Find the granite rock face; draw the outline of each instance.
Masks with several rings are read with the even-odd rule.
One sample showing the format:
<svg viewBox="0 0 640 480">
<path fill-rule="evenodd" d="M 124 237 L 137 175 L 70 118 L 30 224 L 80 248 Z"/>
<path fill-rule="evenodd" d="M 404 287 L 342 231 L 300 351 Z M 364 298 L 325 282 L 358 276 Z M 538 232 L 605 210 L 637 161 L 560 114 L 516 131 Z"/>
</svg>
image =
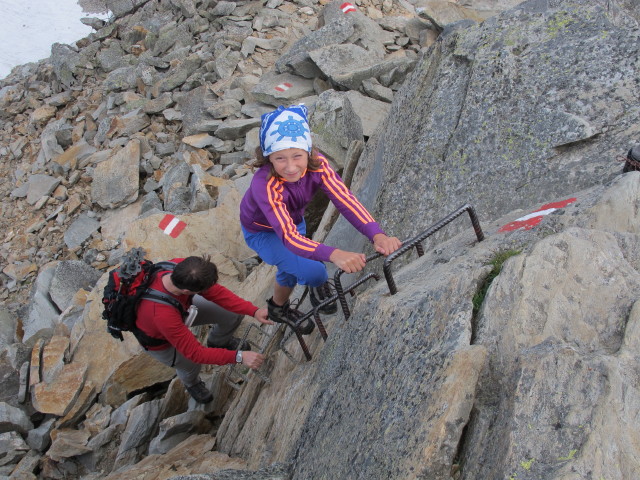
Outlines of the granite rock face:
<svg viewBox="0 0 640 480">
<path fill-rule="evenodd" d="M 413 73 L 396 97 L 382 134 L 369 141 L 365 155 L 371 165 L 383 158 L 380 174 L 367 178 L 369 197 L 376 204 L 374 217 L 383 219 L 387 230 L 410 235 L 466 202 L 477 206 L 481 215 L 490 218 L 605 182 L 620 170 L 616 159 L 638 140 L 640 132 L 636 54 L 640 45 L 637 25 L 631 17 L 620 23 L 601 2 L 535 1 L 531 0 L 478 24 L 465 24 L 446 28 L 428 52 L 422 56 Z"/>
</svg>

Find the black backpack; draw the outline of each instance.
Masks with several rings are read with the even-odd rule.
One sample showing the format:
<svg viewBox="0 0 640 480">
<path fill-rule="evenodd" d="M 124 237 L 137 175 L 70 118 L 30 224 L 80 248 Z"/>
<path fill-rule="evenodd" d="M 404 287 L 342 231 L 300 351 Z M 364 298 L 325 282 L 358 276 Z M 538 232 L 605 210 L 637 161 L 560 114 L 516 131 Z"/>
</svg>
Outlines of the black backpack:
<svg viewBox="0 0 640 480">
<path fill-rule="evenodd" d="M 124 340 L 122 332 L 132 332 L 143 347 L 159 346 L 169 344 L 165 340 L 154 338 L 147 335 L 136 326 L 136 309 L 139 302 L 144 299 L 172 306 L 180 311 L 184 319 L 186 313 L 181 303 L 173 297 L 150 287 L 158 272 L 162 271 L 173 270 L 176 264 L 172 262 L 162 262 L 154 263 L 144 258 L 145 254 L 144 250 L 140 248 L 134 248 L 123 257 L 121 265 L 117 268 L 110 271 L 108 283 L 104 289 L 102 301 L 104 307 L 102 316 L 107 322 L 107 330 L 113 337 L 122 341 Z"/>
</svg>

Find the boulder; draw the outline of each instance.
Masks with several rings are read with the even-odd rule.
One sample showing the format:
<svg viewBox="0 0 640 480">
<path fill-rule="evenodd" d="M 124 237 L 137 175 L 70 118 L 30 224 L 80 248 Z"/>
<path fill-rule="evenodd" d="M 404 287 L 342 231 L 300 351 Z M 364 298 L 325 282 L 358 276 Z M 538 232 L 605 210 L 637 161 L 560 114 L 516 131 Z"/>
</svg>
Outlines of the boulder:
<svg viewBox="0 0 640 480">
<path fill-rule="evenodd" d="M 216 136 L 224 140 L 232 140 L 243 136 L 252 129 L 260 126 L 260 118 L 252 118 L 250 119 L 226 120 L 219 125 L 215 132 Z"/>
<path fill-rule="evenodd" d="M 23 342 L 27 340 L 41 330 L 54 327 L 60 312 L 51 300 L 48 293 L 55 273 L 56 263 L 54 262 L 41 267 L 33 285 L 29 300 L 22 316 Z"/>
<path fill-rule="evenodd" d="M 198 125 L 212 117 L 206 110 L 216 104 L 216 96 L 207 88 L 202 86 L 181 94 L 174 97 L 181 113 L 182 129 L 186 137 L 199 132 Z"/>
<path fill-rule="evenodd" d="M 320 95 L 310 120 L 310 126 L 312 133 L 314 146 L 324 153 L 333 161 L 336 168 L 341 169 L 344 165 L 348 148 L 353 141 L 363 141 L 362 122 L 354 110 L 346 93 L 330 90 L 324 92 Z"/>
<path fill-rule="evenodd" d="M 354 27 L 354 32 L 345 43 L 361 46 L 370 54 L 382 60 L 385 53 L 384 41 L 389 38 L 388 33 L 380 26 L 376 20 L 367 16 L 363 10 L 350 3 L 342 2 L 338 0 L 327 4 L 322 13 L 324 20 L 327 25 L 340 20 L 340 18 L 346 18 Z"/>
<path fill-rule="evenodd" d="M 39 452 L 43 452 L 47 450 L 51 444 L 51 433 L 53 429 L 56 418 L 54 417 L 43 422 L 36 428 L 31 429 L 28 433 L 27 440 L 28 445 L 34 450 Z"/>
<path fill-rule="evenodd" d="M 380 124 L 386 119 L 391 107 L 390 103 L 379 101 L 363 95 L 356 91 L 347 91 L 346 95 L 353 110 L 359 118 L 362 125 L 362 133 L 365 137 L 369 137 L 373 135 Z"/>
<path fill-rule="evenodd" d="M 53 66 L 54 72 L 56 76 L 63 85 L 69 87 L 75 83 L 75 76 L 81 61 L 81 56 L 77 49 L 69 45 L 58 43 L 54 43 L 51 48 L 51 55 L 50 60 Z"/>
<path fill-rule="evenodd" d="M 310 57 L 322 72 L 326 76 L 337 85 L 350 89 L 358 89 L 362 81 L 375 76 L 374 71 L 374 66 L 378 64 L 380 60 L 378 56 L 369 52 L 363 48 L 353 44 L 343 44 L 339 45 L 331 45 L 314 50 L 310 53 Z"/>
<path fill-rule="evenodd" d="M 433 26 L 441 30 L 447 25 L 462 20 L 472 20 L 480 23 L 484 18 L 480 13 L 453 2 L 437 0 L 420 0 L 415 5 L 417 14 L 421 17 L 426 19 L 431 22 Z"/>
<path fill-rule="evenodd" d="M 0 349 L 4 350 L 7 346 L 14 343 L 15 341 L 16 328 L 17 320 L 16 316 L 5 307 L 0 307 Z"/>
<path fill-rule="evenodd" d="M 40 136 L 40 144 L 41 146 L 36 163 L 34 167 L 43 166 L 55 157 L 65 152 L 58 142 L 57 133 L 68 128 L 68 122 L 64 119 L 60 119 L 49 122 L 43 130 Z"/>
<path fill-rule="evenodd" d="M 66 150 L 61 154 L 51 160 L 61 167 L 64 172 L 68 172 L 70 170 L 74 170 L 86 159 L 93 155 L 97 150 L 94 146 L 89 145 L 84 139 Z"/>
<path fill-rule="evenodd" d="M 131 56 L 127 56 L 126 53 L 121 46 L 119 42 L 114 42 L 109 43 L 96 54 L 96 61 L 98 66 L 105 72 L 111 72 L 117 69 L 131 66 Z"/>
<path fill-rule="evenodd" d="M 216 140 L 216 138 L 209 135 L 205 133 L 198 134 L 192 135 L 182 138 L 182 142 L 193 147 L 198 148 L 203 148 L 212 145 Z"/>
<path fill-rule="evenodd" d="M 259 101 L 277 107 L 281 105 L 288 106 L 297 102 L 295 100 L 314 94 L 313 81 L 291 74 L 285 73 L 283 74 L 267 74 L 263 76 L 251 93 Z"/>
<path fill-rule="evenodd" d="M 55 117 L 57 110 L 56 106 L 50 105 L 44 105 L 37 108 L 31 113 L 30 122 L 36 124 L 46 124 L 50 120 Z"/>
<path fill-rule="evenodd" d="M 143 112 L 141 108 L 137 108 L 123 115 L 114 117 L 111 121 L 110 127 L 107 133 L 108 138 L 126 137 L 127 138 L 133 136 L 134 134 L 143 130 L 151 124 L 150 119 L 148 115 Z"/>
<path fill-rule="evenodd" d="M 151 92 L 154 97 L 158 97 L 164 93 L 162 92 L 169 92 L 183 85 L 187 80 L 200 66 L 202 61 L 197 54 L 193 54 L 177 61 L 174 67 L 154 83 Z"/>
<path fill-rule="evenodd" d="M 89 432 L 82 430 L 64 429 L 56 430 L 56 434 L 53 439 L 52 444 L 47 452 L 46 456 L 56 462 L 60 462 L 67 458 L 78 456 L 92 451 L 86 445 L 90 436 Z"/>
<path fill-rule="evenodd" d="M 155 361 L 152 357 L 143 353 L 139 353 L 119 363 L 114 362 L 111 366 L 111 373 L 108 378 L 104 379 L 100 385 L 102 386 L 100 394 L 103 402 L 115 407 L 123 404 L 132 393 L 157 384 L 169 381 L 175 376 L 175 369 L 167 367 L 160 363 Z M 125 334 L 129 338 L 134 336 L 131 334 Z"/>
<path fill-rule="evenodd" d="M 130 414 L 125 429 L 122 434 L 119 450 L 116 458 L 115 467 L 120 468 L 126 465 L 132 465 L 138 461 L 139 457 L 136 453 L 136 448 L 142 446 L 150 439 L 151 433 L 157 425 L 161 400 L 153 400 L 141 404 L 133 409 Z"/>
<path fill-rule="evenodd" d="M 189 187 L 189 181 L 191 173 L 191 167 L 185 162 L 179 162 L 167 170 L 160 182 L 164 195 L 164 211 L 171 212 L 177 214 L 185 213 L 189 212 L 189 206 L 192 200 L 191 191 Z"/>
<path fill-rule="evenodd" d="M 207 433 L 212 427 L 211 423 L 207 420 L 205 412 L 197 410 L 186 412 L 163 420 L 159 425 L 159 434 L 151 441 L 149 449 L 149 454 L 162 454 L 166 453 L 193 434 Z"/>
<path fill-rule="evenodd" d="M 241 53 L 244 58 L 254 53 L 256 47 L 266 50 L 280 50 L 286 46 L 287 40 L 283 38 L 268 38 L 246 37 L 242 44 Z"/>
<path fill-rule="evenodd" d="M 179 478 L 183 476 L 196 475 L 201 476 L 227 469 L 237 478 L 238 472 L 247 468 L 246 462 L 241 459 L 232 457 L 214 450 L 215 438 L 207 434 L 201 435 L 192 435 L 165 454 L 161 455 L 157 454 L 148 456 L 146 460 L 121 472 L 115 472 L 110 475 L 110 480 L 126 480 L 136 476 L 152 476 L 156 478 Z M 281 474 L 287 470 L 280 464 L 278 468 Z M 276 476 L 274 480 L 285 480 L 282 476 Z M 265 469 L 273 471 L 275 469 Z"/>
<path fill-rule="evenodd" d="M 191 180 L 191 199 L 189 211 L 194 213 L 196 212 L 209 210 L 211 208 L 215 207 L 216 203 L 215 196 L 212 197 L 210 190 L 213 190 L 217 178 L 207 174 L 200 165 L 193 165 L 192 168 L 193 174 Z"/>
<path fill-rule="evenodd" d="M 18 408 L 12 406 L 4 402 L 0 402 L 0 433 L 11 432 L 16 432 L 24 436 L 34 427 L 32 423 L 24 411 Z"/>
<path fill-rule="evenodd" d="M 67 414 L 72 408 L 81 392 L 86 378 L 87 366 L 78 363 L 64 365 L 57 376 L 53 380 L 49 381 L 44 380 L 33 385 L 31 389 L 31 400 L 34 408 L 41 413 L 63 416 Z"/>
<path fill-rule="evenodd" d="M 49 290 L 49 294 L 56 305 L 61 311 L 66 310 L 73 302 L 74 295 L 81 289 L 90 291 L 101 276 L 102 273 L 81 261 L 61 261 L 56 266 Z"/>
<path fill-rule="evenodd" d="M 313 78 L 319 75 L 320 71 L 309 55 L 310 52 L 329 45 L 340 44 L 348 40 L 350 36 L 354 34 L 354 28 L 353 24 L 345 14 L 337 18 L 330 23 L 312 32 L 308 35 L 302 38 L 292 45 L 291 48 L 278 59 L 275 65 L 276 70 L 280 73 L 285 73 L 289 72 L 307 78 Z"/>
<path fill-rule="evenodd" d="M 20 434 L 14 431 L 0 433 L 0 450 L 4 453 L 0 460 L 0 467 L 7 465 L 15 464 L 27 454 L 29 450 L 29 447 Z"/>
<path fill-rule="evenodd" d="M 140 153 L 140 142 L 136 139 L 128 141 L 125 147 L 113 155 L 109 159 L 98 164 L 94 171 L 91 187 L 91 200 L 104 208 L 116 208 L 133 202 L 138 198 Z"/>
<path fill-rule="evenodd" d="M 30 175 L 28 183 L 26 198 L 28 203 L 32 205 L 36 204 L 41 198 L 50 195 L 57 187 L 60 183 L 62 179 L 43 174 Z"/>
<path fill-rule="evenodd" d="M 120 18 L 136 9 L 145 4 L 148 0 L 105 0 L 104 2 L 106 7 L 112 12 L 115 18 Z"/>
</svg>

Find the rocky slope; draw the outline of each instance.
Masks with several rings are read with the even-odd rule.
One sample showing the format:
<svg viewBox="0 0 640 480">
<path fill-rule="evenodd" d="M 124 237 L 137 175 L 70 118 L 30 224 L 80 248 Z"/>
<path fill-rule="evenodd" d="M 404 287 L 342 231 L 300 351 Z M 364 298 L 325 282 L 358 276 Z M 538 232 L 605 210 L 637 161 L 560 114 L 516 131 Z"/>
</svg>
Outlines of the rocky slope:
<svg viewBox="0 0 640 480">
<path fill-rule="evenodd" d="M 55 45 L 50 60 L 18 68 L 0 84 L 4 200 L 1 220 L 7 233 L 2 246 L 2 393 L 0 398 L 3 452 L 0 473 L 13 478 L 189 478 L 340 478 L 637 478 L 637 383 L 630 374 L 635 368 L 636 317 L 638 173 L 621 176 L 619 158 L 638 138 L 638 8 L 634 3 L 546 1 L 510 2 L 324 3 L 320 2 L 108 1 L 114 16 L 108 24 L 92 21 L 97 32 L 73 46 Z M 210 366 L 206 378 L 217 399 L 205 407 L 190 403 L 171 371 L 152 362 L 131 338 L 121 344 L 105 334 L 99 301 L 107 270 L 131 247 L 143 246 L 153 260 L 201 252 L 212 253 L 226 285 L 261 304 L 271 288 L 272 269 L 258 263 L 240 239 L 236 206 L 250 179 L 260 113 L 282 103 L 304 102 L 311 108 L 314 142 L 323 149 L 387 230 L 408 239 L 468 201 L 479 212 L 486 239 L 479 243 L 466 219 L 455 220 L 426 240 L 426 256 L 403 255 L 394 266 L 399 293 L 391 296 L 385 283 L 368 281 L 349 302 L 353 315 L 325 319 L 330 336 L 325 343 L 316 332 L 308 340 L 314 358 L 307 363 L 294 339 L 280 344 L 282 330 L 249 330 L 251 340 L 270 354 L 261 376 Z M 319 203 L 316 238 L 364 249 L 345 223 Z M 478 310 L 471 302 L 488 278 L 491 261 L 504 250 L 513 253 Z M 538 226 L 516 220 L 554 200 L 566 200 Z M 173 236 L 161 226 L 167 215 L 177 216 L 187 227 Z M 603 443 L 618 453 L 603 454 Z"/>
</svg>

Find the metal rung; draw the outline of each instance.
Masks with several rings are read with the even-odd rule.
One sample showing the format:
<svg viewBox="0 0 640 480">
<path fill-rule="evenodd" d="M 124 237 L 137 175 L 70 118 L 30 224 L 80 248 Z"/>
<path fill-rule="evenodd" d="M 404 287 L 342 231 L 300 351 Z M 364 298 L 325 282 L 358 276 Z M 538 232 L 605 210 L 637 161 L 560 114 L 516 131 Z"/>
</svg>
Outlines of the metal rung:
<svg viewBox="0 0 640 480">
<path fill-rule="evenodd" d="M 272 334 L 255 324 L 249 324 L 242 337 L 242 342 L 248 342 L 258 353 L 265 354 L 273 342 L 271 342 L 278 333 L 278 330 Z M 244 384 L 245 384 L 249 381 L 251 373 L 255 374 L 266 383 L 270 383 L 270 379 L 265 373 L 260 370 L 250 369 L 247 373 L 243 373 L 239 368 L 247 368 L 240 364 L 229 364 L 225 378 L 226 383 L 236 390 L 240 390 Z M 248 339 L 249 334 L 252 328 L 254 328 L 264 337 L 268 337 L 269 339 L 264 347 L 263 347 Z"/>
<path fill-rule="evenodd" d="M 295 324 L 297 328 L 305 319 L 313 317 L 323 340 L 327 341 L 327 334 L 323 324 L 320 319 L 319 309 L 332 302 L 338 300 L 343 310 L 346 321 L 350 314 L 345 296 L 346 293 L 352 293 L 356 288 L 372 278 L 378 281 L 380 277 L 374 273 L 369 273 L 345 289 L 341 288 L 337 293 L 320 303 L 307 313 L 300 318 Z M 280 347 L 290 359 L 296 363 L 292 356 L 284 349 L 284 345 L 295 332 L 292 327 L 283 338 L 280 343 Z M 308 350 L 306 344 L 300 335 L 298 335 L 299 342 L 308 361 L 311 360 L 311 355 Z"/>
<path fill-rule="evenodd" d="M 483 241 L 485 237 L 475 210 L 471 205 L 465 204 L 456 210 L 432 225 L 426 230 L 412 238 L 404 240 L 400 248 L 385 258 L 383 265 L 383 271 L 391 295 L 397 294 L 397 287 L 391 271 L 391 263 L 400 256 L 414 248 L 416 249 L 418 256 L 424 255 L 422 243 L 424 240 L 438 231 L 466 212 L 469 214 L 470 220 L 478 241 L 479 242 Z M 339 295 L 342 289 L 340 278 L 345 271 L 338 269 L 334 276 L 334 285 Z M 374 253 L 366 258 L 366 263 L 382 256 L 380 253 Z M 345 317 L 347 320 L 350 314 L 344 303 L 343 308 L 345 312 Z"/>
</svg>

